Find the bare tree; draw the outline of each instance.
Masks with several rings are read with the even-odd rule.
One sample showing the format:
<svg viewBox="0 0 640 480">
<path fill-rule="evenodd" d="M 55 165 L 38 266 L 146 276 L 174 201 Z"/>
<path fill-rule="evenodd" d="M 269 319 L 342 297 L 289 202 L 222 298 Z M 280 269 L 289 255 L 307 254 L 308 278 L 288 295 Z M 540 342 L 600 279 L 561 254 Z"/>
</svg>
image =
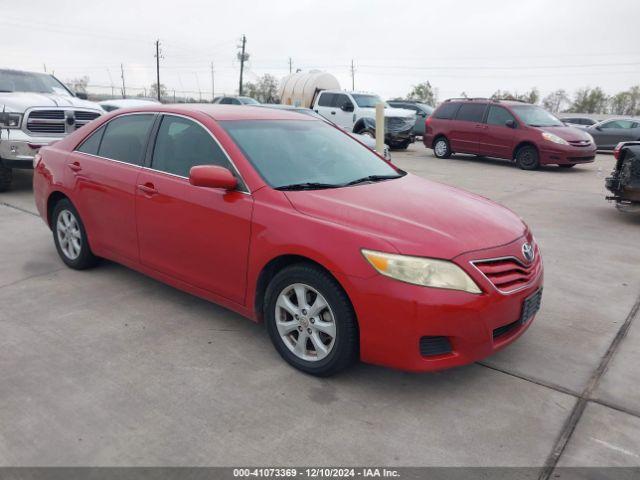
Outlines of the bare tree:
<svg viewBox="0 0 640 480">
<path fill-rule="evenodd" d="M 256 83 L 245 83 L 243 87 L 243 93 L 263 103 L 276 103 L 279 101 L 278 96 L 278 80 L 272 75 L 266 74 L 260 77 Z"/>
<path fill-rule="evenodd" d="M 150 98 L 157 98 L 158 96 L 158 87 L 157 83 L 153 83 L 150 87 L 148 93 Z M 163 98 L 167 96 L 167 87 L 163 84 L 161 82 L 160 87 L 160 98 Z"/>
<path fill-rule="evenodd" d="M 89 81 L 90 80 L 88 76 L 84 76 L 76 78 L 68 79 L 64 82 L 72 91 L 76 92 L 87 93 L 87 89 Z"/>
<path fill-rule="evenodd" d="M 570 103 L 570 99 L 568 93 L 563 89 L 558 89 L 544 97 L 542 104 L 544 108 L 554 113 L 562 112 Z"/>
</svg>

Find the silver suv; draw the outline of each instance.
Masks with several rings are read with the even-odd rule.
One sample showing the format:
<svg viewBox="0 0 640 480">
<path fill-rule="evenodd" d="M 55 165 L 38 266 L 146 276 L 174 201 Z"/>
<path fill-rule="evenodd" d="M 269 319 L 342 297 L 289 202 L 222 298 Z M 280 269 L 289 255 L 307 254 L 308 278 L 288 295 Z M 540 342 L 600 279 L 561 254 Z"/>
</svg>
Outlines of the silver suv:
<svg viewBox="0 0 640 480">
<path fill-rule="evenodd" d="M 0 191 L 8 190 L 12 180 L 12 168 L 32 169 L 34 157 L 40 148 L 64 137 L 104 113 L 99 105 L 85 100 L 70 90 L 52 75 L 14 70 L 0 69 Z"/>
</svg>

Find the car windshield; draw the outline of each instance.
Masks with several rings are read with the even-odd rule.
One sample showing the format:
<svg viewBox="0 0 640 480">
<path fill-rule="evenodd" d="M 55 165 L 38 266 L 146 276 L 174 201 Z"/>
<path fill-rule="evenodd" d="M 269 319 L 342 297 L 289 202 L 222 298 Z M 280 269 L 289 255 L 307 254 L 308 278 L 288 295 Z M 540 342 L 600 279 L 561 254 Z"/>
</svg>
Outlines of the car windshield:
<svg viewBox="0 0 640 480">
<path fill-rule="evenodd" d="M 359 108 L 375 108 L 378 103 L 383 103 L 386 108 L 390 106 L 385 102 L 377 95 L 365 94 L 352 94 L 352 96 Z"/>
<path fill-rule="evenodd" d="M 341 187 L 353 182 L 386 180 L 403 176 L 404 172 L 396 169 L 376 155 L 372 151 L 343 132 L 323 121 L 311 120 L 248 120 L 246 121 L 224 121 L 220 122 L 258 172 L 268 184 L 274 188 L 291 189 L 308 189 Z"/>
<path fill-rule="evenodd" d="M 434 108 L 426 104 L 419 104 L 419 108 L 420 108 L 429 115 L 433 113 L 434 109 Z"/>
<path fill-rule="evenodd" d="M 67 88 L 53 76 L 46 74 L 17 71 L 0 70 L 0 92 L 24 92 L 45 93 L 68 96 L 72 96 Z"/>
<path fill-rule="evenodd" d="M 241 103 L 246 105 L 249 104 L 258 104 L 260 103 L 256 100 L 252 98 L 248 97 L 238 97 L 238 99 Z"/>
<path fill-rule="evenodd" d="M 534 105 L 519 105 L 510 107 L 524 123 L 530 126 L 539 127 L 544 127 L 563 126 L 564 124 L 556 117 L 542 108 Z"/>
</svg>

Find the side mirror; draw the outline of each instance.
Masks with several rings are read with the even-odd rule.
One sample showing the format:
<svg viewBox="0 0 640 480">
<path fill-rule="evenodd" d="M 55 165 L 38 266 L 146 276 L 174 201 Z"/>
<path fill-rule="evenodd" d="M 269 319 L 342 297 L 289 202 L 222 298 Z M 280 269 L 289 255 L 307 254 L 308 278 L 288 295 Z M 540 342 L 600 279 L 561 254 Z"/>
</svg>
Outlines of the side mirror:
<svg viewBox="0 0 640 480">
<path fill-rule="evenodd" d="M 517 128 L 517 123 L 512 119 L 510 119 L 505 122 L 505 126 L 510 127 L 508 128 L 513 128 L 513 129 Z"/>
<path fill-rule="evenodd" d="M 603 130 L 602 129 L 602 127 L 598 125 L 597 124 L 594 128 L 599 131 Z"/>
<path fill-rule="evenodd" d="M 349 102 L 350 103 L 346 103 L 341 106 L 341 109 L 346 112 L 353 112 L 354 110 L 354 106 L 353 104 Z"/>
<path fill-rule="evenodd" d="M 191 167 L 189 178 L 190 184 L 200 187 L 211 188 L 218 188 L 228 190 L 234 190 L 237 186 L 237 180 L 230 170 L 220 166 L 204 165 Z"/>
<path fill-rule="evenodd" d="M 86 92 L 75 92 L 75 96 L 80 99 L 87 100 L 88 98 L 88 96 Z"/>
</svg>

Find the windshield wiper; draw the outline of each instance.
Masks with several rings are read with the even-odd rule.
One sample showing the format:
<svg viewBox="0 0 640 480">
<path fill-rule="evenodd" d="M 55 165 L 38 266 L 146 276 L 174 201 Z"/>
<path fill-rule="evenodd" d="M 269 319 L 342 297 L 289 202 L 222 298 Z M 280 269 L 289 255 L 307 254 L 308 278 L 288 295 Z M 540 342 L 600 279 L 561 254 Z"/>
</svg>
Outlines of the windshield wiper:
<svg viewBox="0 0 640 480">
<path fill-rule="evenodd" d="M 280 186 L 275 188 L 276 190 L 285 191 L 310 190 L 336 188 L 343 186 L 339 184 L 333 184 L 314 182 L 305 182 L 303 183 L 299 183 L 287 185 Z"/>
<path fill-rule="evenodd" d="M 370 176 L 363 177 L 349 182 L 343 185 L 347 186 L 354 185 L 367 182 L 374 182 L 386 180 L 399 178 L 404 175 L 368 175 Z"/>
</svg>

